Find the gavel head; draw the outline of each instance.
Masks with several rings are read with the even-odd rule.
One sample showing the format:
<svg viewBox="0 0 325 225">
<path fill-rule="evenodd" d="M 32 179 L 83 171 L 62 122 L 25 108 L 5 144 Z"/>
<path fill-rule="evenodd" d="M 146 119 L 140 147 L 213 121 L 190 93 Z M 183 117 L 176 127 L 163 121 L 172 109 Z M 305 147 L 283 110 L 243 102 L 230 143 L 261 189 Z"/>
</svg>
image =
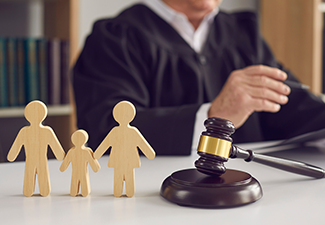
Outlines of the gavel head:
<svg viewBox="0 0 325 225">
<path fill-rule="evenodd" d="M 202 132 L 199 143 L 198 147 L 197 152 L 201 157 L 195 161 L 195 166 L 197 170 L 201 172 L 209 175 L 218 176 L 222 175 L 226 170 L 224 164 L 228 159 L 231 152 L 232 144 L 232 138 L 229 136 L 234 133 L 235 129 L 233 123 L 227 120 L 219 118 L 213 117 L 207 119 L 204 123 L 206 131 Z"/>
</svg>

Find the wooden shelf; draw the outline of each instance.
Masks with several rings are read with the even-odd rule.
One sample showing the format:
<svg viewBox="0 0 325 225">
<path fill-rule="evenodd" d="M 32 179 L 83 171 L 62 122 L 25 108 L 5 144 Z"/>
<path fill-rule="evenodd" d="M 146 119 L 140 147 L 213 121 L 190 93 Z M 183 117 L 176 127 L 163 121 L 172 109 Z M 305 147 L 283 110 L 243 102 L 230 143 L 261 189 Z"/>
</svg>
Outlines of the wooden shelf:
<svg viewBox="0 0 325 225">
<path fill-rule="evenodd" d="M 5 108 L 0 108 L 0 118 L 6 118 L 23 117 L 24 115 L 24 107 L 7 107 Z M 69 115 L 72 113 L 72 109 L 71 105 L 62 105 L 58 106 L 48 106 L 48 116 L 64 116 Z"/>
<path fill-rule="evenodd" d="M 323 15 L 320 9 L 323 5 L 320 0 L 261 0 L 261 27 L 262 33 L 277 58 L 284 66 L 295 74 L 301 82 L 309 86 L 310 86 L 312 92 L 319 95 L 322 91 L 322 45 L 323 23 Z"/>
</svg>

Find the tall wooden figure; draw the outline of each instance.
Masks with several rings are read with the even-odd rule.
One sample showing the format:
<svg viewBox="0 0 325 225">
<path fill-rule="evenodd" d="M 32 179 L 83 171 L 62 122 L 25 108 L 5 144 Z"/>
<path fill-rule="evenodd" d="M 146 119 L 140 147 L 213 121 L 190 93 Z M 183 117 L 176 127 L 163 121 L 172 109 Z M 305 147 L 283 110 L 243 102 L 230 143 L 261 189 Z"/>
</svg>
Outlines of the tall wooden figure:
<svg viewBox="0 0 325 225">
<path fill-rule="evenodd" d="M 72 135 L 71 140 L 75 147 L 71 148 L 68 152 L 66 156 L 61 165 L 60 170 L 62 172 L 66 170 L 71 162 L 72 168 L 72 173 L 70 191 L 70 196 L 76 196 L 79 192 L 79 187 L 81 187 L 81 193 L 83 197 L 89 196 L 90 190 L 90 184 L 89 179 L 88 162 L 95 173 L 99 171 L 100 166 L 97 160 L 93 158 L 93 151 L 89 148 L 84 146 L 88 139 L 88 135 L 86 131 L 82 130 L 76 130 Z"/>
<path fill-rule="evenodd" d="M 120 102 L 114 107 L 113 112 L 114 119 L 119 123 L 119 126 L 114 127 L 105 138 L 94 153 L 94 157 L 97 159 L 103 155 L 109 147 L 112 147 L 109 158 L 108 167 L 114 168 L 114 196 L 118 197 L 122 196 L 123 186 L 123 181 L 125 181 L 125 188 L 127 197 L 133 197 L 135 190 L 134 168 L 140 167 L 140 160 L 137 147 L 144 153 L 147 158 L 154 159 L 155 155 L 155 152 L 136 127 L 130 126 L 129 123 L 134 119 L 136 111 L 134 106 L 129 102 L 123 101 Z"/>
<path fill-rule="evenodd" d="M 64 160 L 65 152 L 51 127 L 41 125 L 47 114 L 47 109 L 44 103 L 37 101 L 31 101 L 25 108 L 25 118 L 30 122 L 30 126 L 23 127 L 19 132 L 7 156 L 8 161 L 14 161 L 24 145 L 26 158 L 23 194 L 28 197 L 32 196 L 35 188 L 35 183 L 36 173 L 38 176 L 39 189 L 41 196 L 47 196 L 50 192 L 50 185 L 47 155 L 48 145 L 51 148 L 55 156 L 59 160 Z"/>
</svg>

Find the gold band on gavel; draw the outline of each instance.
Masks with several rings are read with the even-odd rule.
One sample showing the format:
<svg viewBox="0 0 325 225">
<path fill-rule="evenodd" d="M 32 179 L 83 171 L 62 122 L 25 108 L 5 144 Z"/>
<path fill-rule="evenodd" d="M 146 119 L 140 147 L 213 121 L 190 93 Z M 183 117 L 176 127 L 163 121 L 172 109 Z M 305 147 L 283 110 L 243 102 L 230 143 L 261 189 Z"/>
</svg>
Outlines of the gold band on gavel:
<svg viewBox="0 0 325 225">
<path fill-rule="evenodd" d="M 202 135 L 201 135 L 198 147 L 198 151 L 215 155 L 226 158 L 228 159 L 230 154 L 231 146 L 232 143 L 228 141 L 221 139 L 213 137 Z"/>
</svg>

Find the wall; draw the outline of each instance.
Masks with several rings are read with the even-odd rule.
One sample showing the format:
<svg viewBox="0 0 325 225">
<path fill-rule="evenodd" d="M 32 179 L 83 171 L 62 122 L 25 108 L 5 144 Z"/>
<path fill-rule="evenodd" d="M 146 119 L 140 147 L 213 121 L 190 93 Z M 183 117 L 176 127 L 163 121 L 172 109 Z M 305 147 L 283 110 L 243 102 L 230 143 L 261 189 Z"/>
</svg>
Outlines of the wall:
<svg viewBox="0 0 325 225">
<path fill-rule="evenodd" d="M 257 0 L 223 0 L 222 4 L 220 6 L 221 9 L 227 11 L 247 11 L 245 10 L 254 11 L 258 11 L 259 7 L 259 1 Z"/>
<path fill-rule="evenodd" d="M 30 37 L 38 37 L 42 36 L 43 32 L 43 6 L 42 2 L 38 1 L 24 2 L 19 2 L 0 2 L 0 36 L 21 37 L 21 36 L 25 37 L 29 36 Z"/>
</svg>

